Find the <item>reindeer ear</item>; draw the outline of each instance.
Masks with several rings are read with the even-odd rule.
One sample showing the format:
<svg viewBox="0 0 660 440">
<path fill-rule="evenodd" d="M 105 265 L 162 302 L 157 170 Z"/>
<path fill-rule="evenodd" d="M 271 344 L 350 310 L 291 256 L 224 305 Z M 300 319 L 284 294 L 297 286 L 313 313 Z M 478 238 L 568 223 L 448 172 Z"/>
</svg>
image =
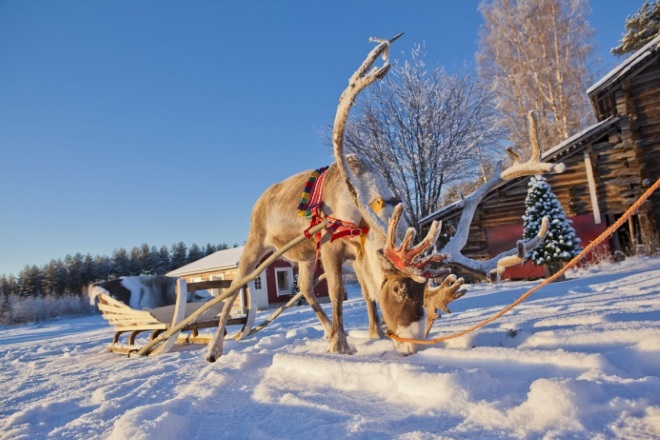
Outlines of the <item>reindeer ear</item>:
<svg viewBox="0 0 660 440">
<path fill-rule="evenodd" d="M 395 267 L 389 259 L 384 254 L 382 249 L 377 251 L 377 254 L 380 265 L 386 277 L 398 276 L 402 276 L 404 274 L 400 270 Z"/>
</svg>

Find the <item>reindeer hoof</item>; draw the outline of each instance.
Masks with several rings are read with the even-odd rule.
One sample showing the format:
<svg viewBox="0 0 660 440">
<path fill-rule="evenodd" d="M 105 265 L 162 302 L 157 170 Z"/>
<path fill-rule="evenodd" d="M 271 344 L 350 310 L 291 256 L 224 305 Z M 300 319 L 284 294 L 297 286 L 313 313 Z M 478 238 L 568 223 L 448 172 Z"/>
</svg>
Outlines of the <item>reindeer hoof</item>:
<svg viewBox="0 0 660 440">
<path fill-rule="evenodd" d="M 369 338 L 372 339 L 383 339 L 385 338 L 385 334 L 381 331 L 374 331 L 369 333 Z"/>
<path fill-rule="evenodd" d="M 382 327 L 380 326 L 373 326 L 375 327 L 370 327 L 369 332 L 369 338 L 372 339 L 385 339 L 386 335 Z"/>
<path fill-rule="evenodd" d="M 206 357 L 206 361 L 211 362 L 209 363 L 213 363 L 217 360 L 216 356 L 210 355 Z"/>
<path fill-rule="evenodd" d="M 345 338 L 336 338 L 333 340 L 331 340 L 330 345 L 328 351 L 329 353 L 344 354 L 353 354 L 354 352 L 350 347 Z"/>
</svg>

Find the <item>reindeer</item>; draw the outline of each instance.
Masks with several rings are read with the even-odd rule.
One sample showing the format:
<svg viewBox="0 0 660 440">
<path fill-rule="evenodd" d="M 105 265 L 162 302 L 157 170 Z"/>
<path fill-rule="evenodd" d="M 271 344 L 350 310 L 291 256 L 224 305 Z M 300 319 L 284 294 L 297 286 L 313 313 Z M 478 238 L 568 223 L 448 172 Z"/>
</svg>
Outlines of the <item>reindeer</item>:
<svg viewBox="0 0 660 440">
<path fill-rule="evenodd" d="M 397 202 L 395 194 L 374 166 L 363 158 L 344 152 L 344 133 L 350 110 L 359 93 L 372 83 L 384 77 L 390 68 L 388 56 L 391 43 L 399 38 L 400 34 L 390 40 L 371 39 L 378 43 L 349 80 L 349 84 L 340 97 L 333 128 L 333 146 L 335 161 L 324 173 L 321 204 L 317 207 L 315 221 L 328 221 L 333 227 L 288 251 L 284 256 L 299 265 L 298 286 L 317 316 L 329 341 L 329 353 L 352 354 L 343 325 L 342 302 L 345 295 L 342 274 L 342 263 L 351 259 L 367 304 L 370 338 L 383 337 L 376 306 L 378 302 L 387 330 L 399 336 L 417 339 L 427 335 L 434 320 L 440 317 L 436 310 L 449 311 L 447 305 L 464 294 L 463 281 L 450 274 L 440 285 L 432 281 L 447 276 L 450 266 L 459 266 L 483 273 L 500 274 L 504 267 L 519 262 L 529 248 L 541 242 L 545 233 L 527 242 L 519 242 L 517 248 L 484 263 L 464 258 L 459 252 L 467 239 L 467 230 L 476 206 L 486 193 L 498 180 L 551 171 L 559 171 L 558 166 L 540 163 L 540 149 L 536 150 L 531 160 L 521 165 L 518 156 L 512 167 L 494 178 L 465 200 L 465 224 L 441 252 L 432 251 L 440 230 L 440 223 L 433 222 L 426 236 L 414 246 L 415 229 L 402 222 L 403 205 Z M 269 187 L 253 206 L 248 238 L 239 263 L 237 281 L 252 272 L 258 263 L 268 252 L 281 247 L 307 231 L 315 222 L 298 215 L 295 209 L 300 200 L 300 194 L 312 171 L 304 171 Z M 332 307 L 332 321 L 328 318 L 312 292 L 313 276 L 318 259 L 326 275 Z M 225 303 L 218 330 L 208 347 L 207 360 L 214 362 L 222 352 L 224 327 L 236 294 Z M 414 343 L 394 343 L 401 354 L 410 354 L 416 351 Z M 395 244 L 401 231 L 405 232 L 400 246 Z M 380 56 L 384 60 L 381 67 L 373 66 Z M 239 338 L 249 334 L 248 327 Z"/>
</svg>

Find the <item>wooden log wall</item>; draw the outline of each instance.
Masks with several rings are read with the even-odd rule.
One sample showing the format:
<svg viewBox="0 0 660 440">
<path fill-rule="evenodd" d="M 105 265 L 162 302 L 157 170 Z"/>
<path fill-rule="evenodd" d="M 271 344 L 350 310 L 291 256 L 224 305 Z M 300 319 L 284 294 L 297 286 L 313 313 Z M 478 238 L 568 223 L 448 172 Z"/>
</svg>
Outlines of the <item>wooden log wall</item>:
<svg viewBox="0 0 660 440">
<path fill-rule="evenodd" d="M 575 146 L 562 153 L 555 161 L 566 164 L 566 170 L 563 174 L 546 175 L 546 179 L 568 217 L 593 213 L 590 197 L 584 154 L 587 150 L 594 170 L 597 197 L 603 218 L 608 214 L 620 214 L 632 204 L 639 192 L 640 180 L 639 160 L 634 151 L 627 150 L 621 139 L 618 126 L 612 126 L 608 131 L 604 131 L 598 138 L 584 145 Z M 470 237 L 462 253 L 472 258 L 485 258 L 489 256 L 487 230 L 492 227 L 523 223 L 522 218 L 526 209 L 525 200 L 527 196 L 529 177 L 524 177 L 495 190 L 485 198 L 477 210 L 470 228 Z M 444 220 L 448 226 L 457 223 L 459 212 L 451 219 Z M 618 142 L 614 146 L 609 142 Z"/>
<path fill-rule="evenodd" d="M 625 107 L 629 117 L 629 131 L 623 133 L 624 141 L 630 144 L 638 152 L 640 159 L 640 178 L 645 179 L 644 186 L 652 184 L 660 177 L 660 63 L 656 62 L 642 72 L 629 80 L 622 83 L 623 94 L 620 105 Z M 649 240 L 657 240 L 657 225 L 660 225 L 660 194 L 656 193 L 652 197 L 647 209 L 650 225 L 642 225 L 643 231 Z"/>
</svg>

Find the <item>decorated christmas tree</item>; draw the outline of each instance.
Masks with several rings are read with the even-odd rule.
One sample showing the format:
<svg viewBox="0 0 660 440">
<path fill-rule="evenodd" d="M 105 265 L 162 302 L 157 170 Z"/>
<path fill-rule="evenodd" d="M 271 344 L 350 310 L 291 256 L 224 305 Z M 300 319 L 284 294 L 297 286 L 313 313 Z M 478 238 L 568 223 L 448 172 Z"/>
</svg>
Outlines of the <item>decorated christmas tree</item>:
<svg viewBox="0 0 660 440">
<path fill-rule="evenodd" d="M 570 220 L 566 218 L 565 212 L 543 176 L 532 176 L 528 185 L 528 194 L 525 202 L 526 210 L 523 217 L 524 225 L 524 239 L 534 238 L 539 231 L 543 217 L 547 216 L 549 220 L 549 230 L 544 242 L 529 253 L 528 259 L 532 260 L 536 266 L 545 265 L 546 269 L 546 276 L 554 274 L 563 266 L 563 262 L 571 259 L 581 251 L 580 240 L 576 235 Z"/>
</svg>

